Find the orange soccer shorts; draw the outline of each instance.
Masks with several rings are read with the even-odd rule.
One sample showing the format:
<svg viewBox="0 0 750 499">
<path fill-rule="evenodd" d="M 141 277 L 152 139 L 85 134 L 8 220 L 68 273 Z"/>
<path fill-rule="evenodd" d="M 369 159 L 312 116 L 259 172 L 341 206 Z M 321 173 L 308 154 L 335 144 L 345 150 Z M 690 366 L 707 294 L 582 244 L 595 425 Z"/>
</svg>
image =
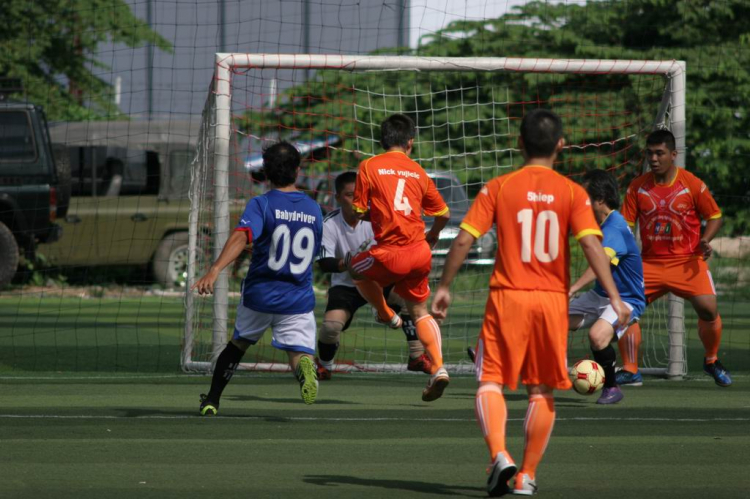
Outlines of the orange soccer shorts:
<svg viewBox="0 0 750 499">
<path fill-rule="evenodd" d="M 692 257 L 677 259 L 653 259 L 643 262 L 645 287 L 647 303 L 651 303 L 664 294 L 671 292 L 683 298 L 688 298 L 703 295 L 715 295 L 716 293 L 712 277 L 707 263 L 700 257 Z"/>
<path fill-rule="evenodd" d="M 568 305 L 566 294 L 557 292 L 501 289 L 492 288 L 488 298 L 477 350 L 476 375 L 479 382 L 494 382 L 508 386 L 512 390 L 516 389 L 519 377 L 524 385 L 536 385 L 543 384 L 556 389 L 567 389 L 571 387 L 567 369 Z"/>
<path fill-rule="evenodd" d="M 424 240 L 407 246 L 374 246 L 368 250 L 360 253 L 352 258 L 351 266 L 354 271 L 379 284 L 383 287 L 395 284 L 394 289 L 403 299 L 416 303 L 422 303 L 428 300 L 430 291 L 428 279 L 431 268 L 432 254 L 429 246 Z"/>
</svg>

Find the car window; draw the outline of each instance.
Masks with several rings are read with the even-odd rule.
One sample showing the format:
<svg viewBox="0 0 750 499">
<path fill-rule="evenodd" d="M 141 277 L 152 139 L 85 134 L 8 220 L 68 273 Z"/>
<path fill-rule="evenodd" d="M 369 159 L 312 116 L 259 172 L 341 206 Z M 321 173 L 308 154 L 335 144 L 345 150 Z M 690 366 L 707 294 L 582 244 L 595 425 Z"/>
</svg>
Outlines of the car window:
<svg viewBox="0 0 750 499">
<path fill-rule="evenodd" d="M 159 164 L 158 155 L 154 152 L 116 147 L 70 147 L 68 151 L 71 168 L 71 195 L 80 197 L 113 195 L 122 196 L 157 195 L 159 185 Z"/>
<path fill-rule="evenodd" d="M 190 167 L 195 155 L 194 151 L 188 150 L 174 150 L 169 155 L 169 184 L 167 193 L 167 197 L 180 199 L 187 198 L 189 192 L 191 179 L 190 176 Z"/>
<path fill-rule="evenodd" d="M 0 162 L 32 161 L 36 160 L 37 154 L 32 127 L 27 113 L 22 111 L 11 111 L 7 112 L 0 112 Z"/>
<path fill-rule="evenodd" d="M 457 183 L 455 179 L 444 177 L 437 177 L 432 180 L 434 180 L 436 187 L 446 203 L 451 210 L 459 211 L 463 212 L 468 211 L 469 207 L 468 199 L 462 186 Z"/>
</svg>

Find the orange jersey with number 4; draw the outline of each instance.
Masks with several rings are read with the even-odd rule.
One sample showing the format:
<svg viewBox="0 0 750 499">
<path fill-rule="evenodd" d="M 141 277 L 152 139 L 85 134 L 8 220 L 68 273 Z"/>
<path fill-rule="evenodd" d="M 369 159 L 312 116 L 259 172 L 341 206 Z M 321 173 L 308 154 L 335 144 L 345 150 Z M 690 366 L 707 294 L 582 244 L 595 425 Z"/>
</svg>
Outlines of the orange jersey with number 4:
<svg viewBox="0 0 750 499">
<path fill-rule="evenodd" d="M 587 193 L 580 185 L 546 167 L 530 165 L 516 171 L 493 179 L 483 187 L 463 221 L 460 227 L 478 238 L 490 229 L 493 223 L 497 225 L 498 246 L 494 270 L 489 287 L 519 290 L 534 290 L 567 293 L 569 286 L 569 273 L 570 253 L 568 237 L 571 232 L 577 239 L 592 234 L 601 237 L 601 231 L 595 219 Z"/>
<path fill-rule="evenodd" d="M 433 182 L 420 165 L 401 152 L 391 151 L 365 160 L 360 164 L 355 188 L 353 204 L 355 210 L 360 213 L 369 212 L 375 239 L 379 246 L 406 246 L 425 239 L 425 225 L 422 219 L 422 212 L 427 216 L 439 216 L 448 212 L 448 207 L 438 192 Z"/>
</svg>

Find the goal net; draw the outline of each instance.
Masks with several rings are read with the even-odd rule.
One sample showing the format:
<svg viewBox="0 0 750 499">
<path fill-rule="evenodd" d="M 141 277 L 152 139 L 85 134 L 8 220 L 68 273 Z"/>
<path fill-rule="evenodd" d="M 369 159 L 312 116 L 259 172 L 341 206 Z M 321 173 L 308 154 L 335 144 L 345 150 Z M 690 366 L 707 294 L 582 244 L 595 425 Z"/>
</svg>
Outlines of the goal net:
<svg viewBox="0 0 750 499">
<path fill-rule="evenodd" d="M 643 168 L 643 138 L 655 128 L 670 128 L 677 138 L 680 165 L 684 156 L 685 118 L 685 65 L 678 61 L 580 60 L 503 58 L 431 58 L 396 56 L 348 56 L 253 54 L 217 54 L 215 72 L 204 111 L 200 143 L 192 174 L 188 283 L 192 285 L 217 257 L 249 198 L 267 190 L 260 168 L 263 147 L 282 138 L 296 144 L 304 158 L 298 185 L 318 201 L 325 212 L 333 209 L 333 180 L 341 171 L 354 170 L 362 159 L 379 153 L 379 125 L 390 113 L 405 113 L 414 119 L 418 130 L 412 157 L 430 172 L 451 209 L 453 218 L 433 253 L 433 275 L 439 279 L 443 259 L 474 196 L 486 181 L 519 167 L 524 162 L 517 145 L 520 120 L 531 108 L 549 108 L 562 117 L 568 146 L 558 160 L 557 171 L 575 178 L 592 167 L 614 171 L 623 189 Z M 208 370 L 232 333 L 234 316 L 249 255 L 223 272 L 211 297 L 186 293 L 186 322 L 182 364 L 184 370 Z M 444 356 L 450 370 L 472 370 L 465 349 L 475 344 L 481 326 L 496 243 L 494 232 L 478 240 L 454 284 L 454 302 L 448 319 L 442 326 Z M 409 356 L 404 334 L 376 324 L 368 306 L 357 312 L 350 328 L 342 334 L 335 367 L 339 370 L 404 371 Z M 686 373 L 684 324 L 681 300 L 670 296 L 651 306 L 642 320 L 644 339 L 642 350 L 646 372 L 661 372 L 677 377 Z M 287 370 L 286 354 L 272 348 L 269 335 L 246 353 L 240 369 Z M 316 318 L 322 320 L 329 277 L 316 270 Z M 571 360 L 589 355 L 586 333 L 577 332 L 569 339 Z M 587 266 L 574 243 L 571 277 L 577 278 Z"/>
</svg>

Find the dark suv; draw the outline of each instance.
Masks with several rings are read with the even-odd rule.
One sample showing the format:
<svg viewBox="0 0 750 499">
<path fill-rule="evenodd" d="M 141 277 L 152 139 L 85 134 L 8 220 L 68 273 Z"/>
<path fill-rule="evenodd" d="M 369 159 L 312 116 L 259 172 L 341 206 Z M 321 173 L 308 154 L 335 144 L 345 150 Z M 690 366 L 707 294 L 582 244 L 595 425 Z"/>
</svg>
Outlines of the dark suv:
<svg viewBox="0 0 750 499">
<path fill-rule="evenodd" d="M 33 261 L 38 243 L 50 243 L 60 239 L 61 229 L 55 222 L 56 218 L 65 216 L 70 194 L 69 172 L 64 161 L 56 161 L 50 141 L 46 117 L 41 107 L 30 104 L 11 102 L 3 98 L 4 93 L 0 93 L 0 289 L 8 285 L 16 272 L 21 250 L 26 258 Z"/>
</svg>

